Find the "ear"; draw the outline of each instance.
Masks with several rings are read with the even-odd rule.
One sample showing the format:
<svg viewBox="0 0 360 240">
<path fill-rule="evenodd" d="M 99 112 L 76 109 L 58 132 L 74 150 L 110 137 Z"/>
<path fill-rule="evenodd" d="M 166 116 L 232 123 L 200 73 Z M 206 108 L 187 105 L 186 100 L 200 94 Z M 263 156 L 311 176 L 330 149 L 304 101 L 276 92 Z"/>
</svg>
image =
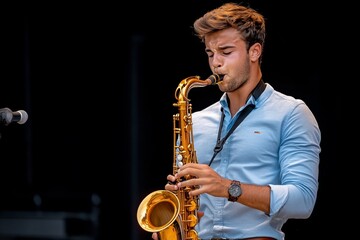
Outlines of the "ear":
<svg viewBox="0 0 360 240">
<path fill-rule="evenodd" d="M 260 43 L 256 43 L 254 44 L 250 47 L 249 52 L 250 60 L 254 62 L 259 60 L 260 57 L 262 53 L 262 45 Z"/>
</svg>

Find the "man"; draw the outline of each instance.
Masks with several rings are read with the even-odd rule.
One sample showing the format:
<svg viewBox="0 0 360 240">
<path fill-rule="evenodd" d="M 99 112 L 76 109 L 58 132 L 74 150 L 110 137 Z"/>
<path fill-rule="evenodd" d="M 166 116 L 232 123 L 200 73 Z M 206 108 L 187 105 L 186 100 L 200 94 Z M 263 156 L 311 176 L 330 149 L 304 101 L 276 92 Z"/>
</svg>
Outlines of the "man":
<svg viewBox="0 0 360 240">
<path fill-rule="evenodd" d="M 194 22 L 195 33 L 204 43 L 209 65 L 213 73 L 224 76 L 218 87 L 224 93 L 219 101 L 200 111 L 194 112 L 192 117 L 193 123 L 194 141 L 198 162 L 183 165 L 175 175 L 168 175 L 167 179 L 170 183 L 166 184 L 165 189 L 175 192 L 180 188 L 191 186 L 198 186 L 189 196 L 200 196 L 199 221 L 195 227 L 200 239 L 284 239 L 285 235 L 282 228 L 288 219 L 306 219 L 311 215 L 316 201 L 318 188 L 318 174 L 321 136 L 318 124 L 312 112 L 303 101 L 276 91 L 263 77 L 261 69 L 261 62 L 265 38 L 265 24 L 264 17 L 253 9 L 232 3 L 226 3 L 218 8 L 208 12 Z M 243 119 L 235 129 L 231 130 L 239 117 Z M 186 175 L 195 177 L 188 180 L 181 179 Z M 153 233 L 153 239 L 158 239 L 158 233 Z M 228 132 L 232 133 L 222 142 Z"/>
</svg>

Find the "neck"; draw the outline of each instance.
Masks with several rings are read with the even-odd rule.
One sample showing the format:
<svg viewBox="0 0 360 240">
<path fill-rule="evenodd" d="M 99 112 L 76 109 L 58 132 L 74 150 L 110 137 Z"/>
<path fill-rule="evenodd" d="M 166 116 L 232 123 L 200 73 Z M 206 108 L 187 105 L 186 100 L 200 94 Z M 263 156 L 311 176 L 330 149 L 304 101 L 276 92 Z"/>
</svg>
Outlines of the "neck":
<svg viewBox="0 0 360 240">
<path fill-rule="evenodd" d="M 261 80 L 261 78 L 260 78 L 256 81 L 249 81 L 245 83 L 245 84 L 235 91 L 233 92 L 228 92 L 227 95 L 229 107 L 231 115 L 232 116 L 234 116 L 238 111 L 241 107 L 245 105 L 251 95 L 253 91 Z"/>
</svg>

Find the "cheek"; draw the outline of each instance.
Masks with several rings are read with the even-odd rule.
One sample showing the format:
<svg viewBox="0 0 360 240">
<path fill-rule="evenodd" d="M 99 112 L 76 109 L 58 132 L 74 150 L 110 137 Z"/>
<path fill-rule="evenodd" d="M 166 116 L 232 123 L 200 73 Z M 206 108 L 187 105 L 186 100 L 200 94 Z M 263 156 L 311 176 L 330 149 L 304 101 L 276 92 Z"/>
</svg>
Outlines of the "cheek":
<svg viewBox="0 0 360 240">
<path fill-rule="evenodd" d="M 225 62 L 227 66 L 233 68 L 238 68 L 245 64 L 246 59 L 245 57 L 240 55 L 241 54 L 234 54 L 226 58 Z"/>
<path fill-rule="evenodd" d="M 234 66 L 238 66 L 242 68 L 245 66 L 249 64 L 250 60 L 250 58 L 248 54 L 237 54 L 237 55 L 232 57 L 230 60 L 232 65 Z"/>
</svg>

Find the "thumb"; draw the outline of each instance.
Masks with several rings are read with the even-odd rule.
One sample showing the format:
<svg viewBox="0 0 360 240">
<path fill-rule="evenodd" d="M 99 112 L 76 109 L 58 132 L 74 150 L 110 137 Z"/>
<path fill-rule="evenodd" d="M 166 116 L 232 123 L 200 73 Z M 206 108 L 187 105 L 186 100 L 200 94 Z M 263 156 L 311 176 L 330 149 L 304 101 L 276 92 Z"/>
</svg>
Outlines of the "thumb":
<svg viewBox="0 0 360 240">
<path fill-rule="evenodd" d="M 153 234 L 152 232 L 152 239 L 157 240 L 158 240 L 158 235 L 155 231 Z"/>
</svg>

